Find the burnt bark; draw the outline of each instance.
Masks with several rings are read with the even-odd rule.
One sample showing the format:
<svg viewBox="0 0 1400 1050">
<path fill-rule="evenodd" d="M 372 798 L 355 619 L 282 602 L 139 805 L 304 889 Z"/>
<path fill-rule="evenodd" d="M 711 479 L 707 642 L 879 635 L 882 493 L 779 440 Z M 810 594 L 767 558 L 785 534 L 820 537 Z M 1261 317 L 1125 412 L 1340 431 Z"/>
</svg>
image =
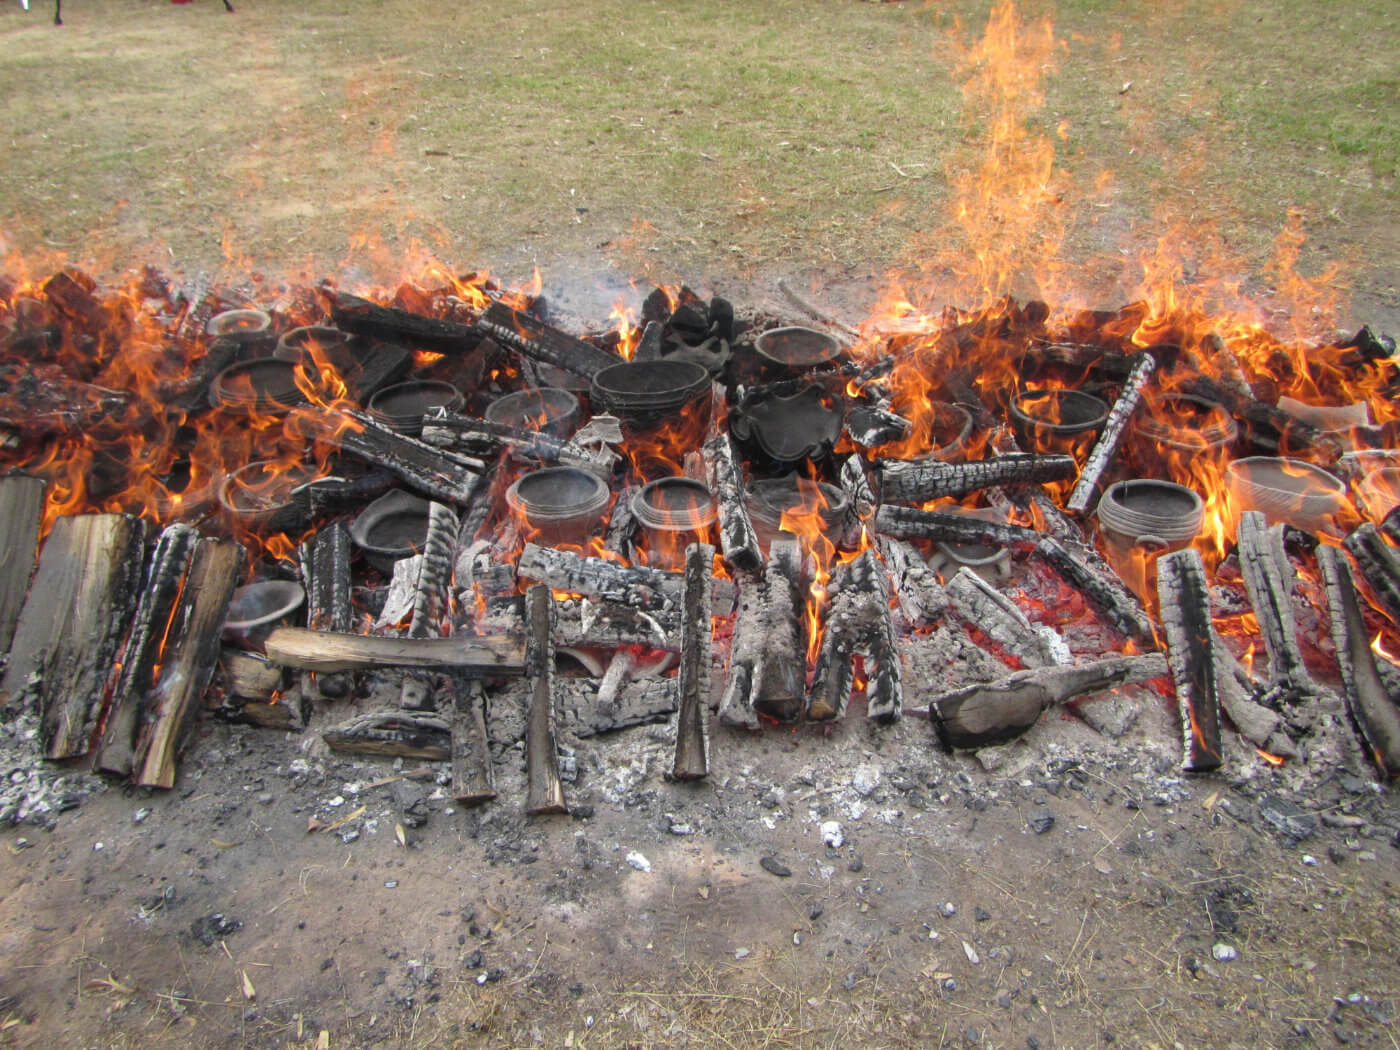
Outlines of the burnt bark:
<svg viewBox="0 0 1400 1050">
<path fill-rule="evenodd" d="M 859 546 L 862 532 L 866 529 L 875 511 L 876 501 L 864 463 L 859 455 L 850 455 L 842 464 L 838 478 L 841 487 L 847 499 L 847 508 L 842 522 L 838 546 L 843 550 L 854 550 Z"/>
<path fill-rule="evenodd" d="M 906 626 L 914 631 L 929 626 L 947 615 L 950 605 L 947 594 L 916 548 L 907 542 L 886 537 L 881 539 L 880 546 L 892 583 L 898 609 Z"/>
<path fill-rule="evenodd" d="M 1343 556 L 1335 547 L 1321 546 L 1317 553 L 1327 595 L 1331 629 L 1349 713 L 1360 738 L 1383 777 L 1388 778 L 1400 775 L 1400 711 L 1389 695 L 1374 659 L 1350 569 Z"/>
<path fill-rule="evenodd" d="M 976 628 L 1026 667 L 1048 666 L 1056 661 L 1045 640 L 1016 605 L 967 567 L 962 567 L 946 584 L 944 591 L 952 607 L 965 624 Z"/>
<path fill-rule="evenodd" d="M 1219 768 L 1223 761 L 1219 724 L 1222 668 L 1221 644 L 1212 627 L 1209 595 L 1204 566 L 1198 552 L 1191 547 L 1161 556 L 1158 560 L 1158 589 L 1163 625 L 1168 644 L 1167 657 L 1183 729 L 1183 770 L 1201 772 Z"/>
<path fill-rule="evenodd" d="M 447 720 L 433 715 L 398 711 L 394 712 L 376 712 L 357 717 L 344 724 L 324 730 L 321 735 L 330 750 L 345 753 L 369 754 L 420 759 L 427 761 L 449 761 L 452 756 L 452 728 Z"/>
</svg>

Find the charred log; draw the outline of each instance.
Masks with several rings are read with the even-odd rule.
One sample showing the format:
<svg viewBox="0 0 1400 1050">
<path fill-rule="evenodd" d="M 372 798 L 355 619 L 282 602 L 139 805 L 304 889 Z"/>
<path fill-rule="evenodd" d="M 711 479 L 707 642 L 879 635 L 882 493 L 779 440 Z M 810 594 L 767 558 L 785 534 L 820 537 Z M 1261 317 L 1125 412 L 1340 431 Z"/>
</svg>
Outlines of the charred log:
<svg viewBox="0 0 1400 1050">
<path fill-rule="evenodd" d="M 1246 590 L 1257 617 L 1269 660 L 1270 678 L 1280 693 L 1296 699 L 1316 694 L 1317 688 L 1306 668 L 1296 634 L 1296 624 L 1291 605 L 1292 580 L 1295 574 L 1285 550 L 1282 525 L 1269 528 L 1263 513 L 1256 511 L 1245 511 L 1241 517 L 1237 534 L 1239 563 Z"/>
<path fill-rule="evenodd" d="M 477 326 L 503 345 L 530 359 L 548 364 L 589 379 L 604 368 L 621 362 L 621 358 L 545 324 L 500 302 L 495 302 L 484 312 Z"/>
<path fill-rule="evenodd" d="M 544 463 L 576 467 L 606 476 L 610 475 L 618 459 L 617 454 L 606 448 L 594 449 L 542 431 L 534 431 L 496 422 L 440 411 L 425 419 L 422 435 L 424 443 L 481 458 L 490 458 L 503 451 L 532 458 Z"/>
<path fill-rule="evenodd" d="M 344 452 L 393 474 L 411 488 L 431 498 L 458 505 L 468 504 L 480 478 L 482 463 L 459 457 L 397 432 L 367 414 L 355 411 L 339 412 L 307 407 L 294 410 L 289 416 L 289 423 L 308 435 L 326 441 Z"/>
<path fill-rule="evenodd" d="M 1163 624 L 1168 644 L 1167 657 L 1182 723 L 1184 752 L 1183 770 L 1201 772 L 1218 768 L 1223 762 L 1219 726 L 1222 668 L 1221 644 L 1211 623 L 1210 601 L 1204 567 L 1198 552 L 1191 547 L 1164 555 L 1158 559 L 1158 590 Z"/>
<path fill-rule="evenodd" d="M 995 682 L 970 686 L 933 698 L 929 707 L 930 717 L 941 742 L 951 749 L 976 749 L 1012 740 L 1028 731 L 1050 706 L 1123 684 L 1149 680 L 1167 673 L 1167 662 L 1159 653 L 1134 656 L 1117 656 L 1078 666 L 1057 666 L 1020 671 Z"/>
<path fill-rule="evenodd" d="M 706 483 L 717 501 L 721 546 L 725 563 L 734 571 L 752 571 L 762 564 L 759 542 L 747 509 L 743 471 L 735 452 L 732 440 L 727 432 L 720 432 L 705 443 Z"/>
<path fill-rule="evenodd" d="M 347 293 L 337 292 L 331 302 L 331 316 L 337 327 L 349 332 L 403 345 L 451 355 L 463 355 L 476 350 L 483 338 L 480 329 L 462 323 L 428 317 L 397 308 L 383 306 Z"/>
<path fill-rule="evenodd" d="M 962 567 L 946 584 L 944 591 L 952 607 L 965 624 L 978 629 L 1007 653 L 1017 659 L 1026 667 L 1042 667 L 1058 662 L 1043 636 L 1014 603 L 990 585 L 968 567 Z"/>
<path fill-rule="evenodd" d="M 1251 442 L 1258 447 L 1283 452 L 1310 450 L 1325 462 L 1334 462 L 1343 454 L 1343 448 L 1336 438 L 1266 402 L 1244 395 L 1236 389 L 1204 375 L 1197 375 L 1185 380 L 1177 388 L 1182 392 L 1222 404 L 1236 419 L 1244 423 Z"/>
<path fill-rule="evenodd" d="M 429 520 L 422 553 L 418 558 L 418 571 L 413 593 L 413 607 L 406 636 L 411 639 L 424 639 L 440 637 L 450 602 L 449 590 L 454 566 L 459 523 L 457 515 L 446 505 L 434 502 L 429 506 Z M 433 677 L 425 672 L 409 672 L 401 685 L 400 705 L 407 709 L 434 710 Z"/>
<path fill-rule="evenodd" d="M 41 715 L 44 751 L 48 758 L 67 758 L 87 753 L 102 712 L 103 699 L 121 641 L 140 598 L 144 532 L 141 521 L 127 514 L 100 514 L 59 518 L 45 542 L 33 583 L 15 628 L 8 667 L 0 687 L 0 697 L 9 702 L 33 698 Z"/>
<path fill-rule="evenodd" d="M 706 777 L 709 772 L 709 740 L 708 725 L 710 694 L 711 640 L 711 589 L 714 549 L 706 544 L 691 544 L 686 553 L 679 669 L 677 679 L 679 702 L 674 756 L 671 773 L 675 780 L 692 780 Z"/>
<path fill-rule="evenodd" d="M 188 715 L 207 687 L 218 660 L 220 630 L 226 616 L 229 602 L 242 570 L 244 549 L 236 543 L 201 539 L 192 558 L 187 579 L 173 613 L 162 649 L 160 672 L 146 700 L 144 723 L 138 735 L 133 764 L 133 783 L 142 786 L 173 787 L 177 750 Z"/>
<path fill-rule="evenodd" d="M 807 580 L 800 547 L 795 537 L 781 533 L 771 543 L 764 575 L 750 574 L 742 578 L 739 611 L 732 642 L 728 679 L 720 702 L 719 719 L 726 725 L 757 729 L 759 714 L 781 722 L 795 721 L 802 713 L 805 698 L 806 654 L 803 620 Z"/>
<path fill-rule="evenodd" d="M 630 560 L 634 552 L 634 539 L 639 525 L 632 507 L 633 498 L 639 490 L 637 486 L 628 486 L 619 493 L 610 512 L 604 539 L 604 549 L 617 553 Z"/>
<path fill-rule="evenodd" d="M 1349 713 L 1362 740 L 1383 777 L 1389 778 L 1400 774 L 1400 710 L 1392 700 L 1380 675 L 1371 650 L 1367 632 L 1349 567 L 1337 548 L 1324 546 L 1317 551 L 1327 595 L 1332 633 Z"/>
<path fill-rule="evenodd" d="M 473 806 L 496 798 L 493 767 L 487 725 L 487 695 L 480 682 L 466 682 L 457 693 L 450 723 L 450 743 L 452 770 L 452 796 L 460 803 Z"/>
<path fill-rule="evenodd" d="M 934 574 L 928 567 L 918 550 L 907 542 L 886 537 L 881 539 L 880 546 L 888 572 L 892 580 L 897 606 L 906 625 L 915 630 L 930 626 L 947 615 L 950 607 L 948 596 Z"/>
<path fill-rule="evenodd" d="M 625 566 L 601 558 L 587 557 L 558 549 L 527 543 L 518 560 L 516 573 L 523 578 L 547 584 L 553 589 L 618 602 L 648 611 L 679 609 L 685 580 L 682 574 L 643 566 Z M 730 581 L 716 580 L 713 597 L 716 615 L 727 615 L 734 602 L 734 587 Z"/>
<path fill-rule="evenodd" d="M 38 548 L 38 537 L 46 486 L 42 479 L 22 474 L 11 474 L 0 479 L 0 652 L 8 652 L 34 569 Z"/>
<path fill-rule="evenodd" d="M 823 639 L 808 709 L 808 717 L 815 720 L 843 718 L 854 685 L 856 657 L 861 656 L 867 676 L 867 717 L 884 724 L 898 720 L 903 714 L 902 669 L 891 620 L 889 586 L 885 568 L 873 550 L 867 550 L 854 560 L 839 567 L 831 580 L 830 601 L 823 628 Z"/>
<path fill-rule="evenodd" d="M 1040 534 L 1028 528 L 983 520 L 953 513 L 928 511 L 916 508 L 884 504 L 876 511 L 875 524 L 878 533 L 900 539 L 921 539 L 954 544 L 979 544 L 1000 548 L 1031 549 L 1040 541 Z"/>
<path fill-rule="evenodd" d="M 846 512 L 842 521 L 838 546 L 843 550 L 854 550 L 859 546 L 862 534 L 875 511 L 876 501 L 864 463 L 859 455 L 851 455 L 843 462 L 839 474 L 839 482 L 847 500 Z"/>
<path fill-rule="evenodd" d="M 1364 579 L 1384 610 L 1395 624 L 1400 624 L 1400 554 L 1388 544 L 1374 525 L 1368 522 L 1361 525 L 1344 539 L 1344 546 L 1356 561 Z"/>
<path fill-rule="evenodd" d="M 553 596 L 548 585 L 536 584 L 526 594 L 527 628 L 526 673 L 530 685 L 530 701 L 527 719 L 526 746 L 528 787 L 527 814 L 534 815 L 568 813 L 559 770 L 555 723 L 555 669 L 553 631 Z"/>
<path fill-rule="evenodd" d="M 1113 406 L 1097 441 L 1066 504 L 1066 510 L 1081 515 L 1087 511 L 1117 454 L 1131 419 L 1141 403 L 1143 391 L 1155 371 L 1156 363 L 1154 358 L 1145 353 L 1139 356 L 1123 386 L 1118 398 Z"/>
<path fill-rule="evenodd" d="M 382 755 L 432 761 L 449 761 L 452 756 L 452 727 L 446 720 L 433 715 L 403 712 L 378 712 L 361 716 L 339 726 L 323 730 L 322 737 L 331 750 L 343 753 Z"/>
<path fill-rule="evenodd" d="M 954 463 L 935 460 L 912 462 L 893 461 L 882 464 L 879 474 L 880 499 L 884 503 L 919 503 L 940 498 L 955 498 L 992 486 L 1031 484 L 1065 480 L 1075 477 L 1076 463 L 1071 456 L 1018 453 L 970 462 Z"/>
</svg>

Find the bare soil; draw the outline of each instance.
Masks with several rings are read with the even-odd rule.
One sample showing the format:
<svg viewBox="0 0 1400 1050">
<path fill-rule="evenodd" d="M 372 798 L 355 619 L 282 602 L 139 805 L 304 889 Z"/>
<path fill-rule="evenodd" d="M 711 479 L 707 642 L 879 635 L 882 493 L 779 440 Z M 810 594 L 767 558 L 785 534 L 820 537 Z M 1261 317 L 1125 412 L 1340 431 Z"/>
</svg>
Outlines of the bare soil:
<svg viewBox="0 0 1400 1050">
<path fill-rule="evenodd" d="M 1236 752 L 1223 778 L 1178 775 L 1174 716 L 1158 701 L 1120 741 L 1101 736 L 1066 712 L 985 763 L 939 752 L 926 722 L 716 735 L 714 777 L 700 787 L 666 783 L 664 726 L 580 745 L 573 818 L 526 819 L 520 763 L 500 766 L 501 800 L 479 811 L 457 810 L 432 777 L 400 779 L 393 764 L 326 757 L 292 736 L 202 722 L 171 793 L 75 792 L 75 809 L 0 834 L 0 1045 L 23 1047 L 869 1046 L 1088 1047 L 1398 1046 L 1400 809 L 1362 770 L 1274 771 Z M 734 12 L 736 38 L 710 7 L 600 6 L 588 29 L 671 62 L 677 83 L 712 75 L 727 47 L 753 63 L 810 32 L 812 51 L 849 50 L 853 81 L 910 78 L 924 90 L 860 100 L 826 138 L 821 115 L 779 111 L 741 126 L 754 150 L 732 155 L 720 93 L 691 97 L 689 116 L 647 96 L 656 70 L 559 61 L 572 29 L 566 5 L 333 4 L 170 4 L 70 0 L 63 29 L 7 0 L 0 11 L 0 112 L 7 122 L 0 232 L 8 267 L 44 272 L 65 257 L 111 274 L 152 261 L 172 269 L 393 279 L 429 249 L 461 270 L 486 265 L 522 280 L 539 263 L 550 297 L 599 323 L 628 277 L 685 278 L 762 307 L 782 275 L 850 323 L 860 320 L 948 194 L 940 160 L 962 138 L 952 60 L 928 42 L 952 20 L 925 7 L 863 4 L 782 7 L 783 33 Z M 1357 262 L 1342 291 L 1344 321 L 1400 330 L 1392 172 L 1322 152 L 1309 159 L 1234 116 L 1244 158 L 1207 138 L 1209 205 L 1246 267 L 1262 259 L 1301 183 L 1326 206 L 1310 225 L 1313 269 L 1335 253 Z M 1193 197 L 1173 172 L 1127 159 L 1158 130 L 1210 134 L 1218 122 L 1207 108 L 1151 109 L 1141 94 L 1229 81 L 1226 49 L 1203 21 L 1184 45 L 1180 23 L 1208 18 L 1188 5 L 1148 19 L 1145 39 L 1109 47 L 1115 27 L 1082 3 L 1066 12 L 1078 33 L 1099 17 L 1104 45 L 1065 63 L 1064 81 L 1094 81 L 1063 108 L 1121 152 L 1120 189 L 1075 242 L 1086 257 L 1145 236 L 1143 187 Z M 600 84 L 602 112 L 572 113 L 564 74 Z M 1394 50 L 1392 32 L 1338 58 L 1366 67 Z M 1315 47 L 1269 38 L 1279 77 Z M 835 133 L 860 121 L 882 129 L 870 143 Z M 1076 141 L 1075 170 L 1092 175 L 1094 144 Z M 1249 164 L 1276 176 L 1251 198 Z M 842 846 L 823 844 L 822 822 L 841 824 Z M 601 86 L 639 80 L 624 104 Z M 1123 293 L 1111 274 L 1085 296 Z M 918 119 L 915 147 L 896 133 Z"/>
</svg>

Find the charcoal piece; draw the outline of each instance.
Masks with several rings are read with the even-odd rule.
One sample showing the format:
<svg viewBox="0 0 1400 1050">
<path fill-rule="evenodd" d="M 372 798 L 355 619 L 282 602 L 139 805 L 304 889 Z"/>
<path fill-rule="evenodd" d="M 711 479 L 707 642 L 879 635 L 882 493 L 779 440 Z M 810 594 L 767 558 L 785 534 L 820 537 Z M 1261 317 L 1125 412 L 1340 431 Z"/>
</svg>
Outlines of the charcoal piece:
<svg viewBox="0 0 1400 1050">
<path fill-rule="evenodd" d="M 891 461 L 882 464 L 879 473 L 880 500 L 885 503 L 920 503 L 940 498 L 957 498 L 987 487 L 1069 480 L 1078 469 L 1071 456 L 1015 453 L 976 461 L 955 463 L 933 460 L 914 462 Z"/>
<path fill-rule="evenodd" d="M 1223 761 L 1219 724 L 1222 666 L 1221 645 L 1212 625 L 1208 586 L 1199 551 L 1188 548 L 1161 556 L 1158 561 L 1158 589 L 1163 624 L 1168 643 L 1168 659 L 1183 731 L 1183 769 L 1194 773 L 1218 769 Z"/>
<path fill-rule="evenodd" d="M 707 544 L 693 544 L 687 549 L 685 565 L 685 586 L 682 603 L 681 662 L 678 674 L 679 705 L 674 756 L 670 775 L 677 780 L 694 780 L 709 776 L 709 743 L 708 722 L 710 695 L 711 637 L 711 599 L 710 594 L 714 549 Z"/>
<path fill-rule="evenodd" d="M 1081 514 L 1086 512 L 1100 487 L 1111 464 L 1116 460 L 1119 447 L 1127 432 L 1128 424 L 1141 403 L 1143 392 L 1155 371 L 1156 361 L 1144 352 L 1136 361 L 1115 402 L 1066 504 L 1066 508 L 1070 513 Z"/>
</svg>

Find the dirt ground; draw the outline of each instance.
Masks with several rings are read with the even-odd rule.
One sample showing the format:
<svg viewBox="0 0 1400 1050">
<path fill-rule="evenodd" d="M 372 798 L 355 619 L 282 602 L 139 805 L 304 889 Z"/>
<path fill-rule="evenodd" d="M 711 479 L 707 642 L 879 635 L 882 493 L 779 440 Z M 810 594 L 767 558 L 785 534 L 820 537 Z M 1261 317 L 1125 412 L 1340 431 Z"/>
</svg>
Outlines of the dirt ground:
<svg viewBox="0 0 1400 1050">
<path fill-rule="evenodd" d="M 498 765 L 500 799 L 476 811 L 454 807 L 434 769 L 330 757 L 295 735 L 201 722 L 171 792 L 73 789 L 72 808 L 0 833 L 0 1046 L 425 1048 L 458 1046 L 637 1047 L 1400 1047 L 1400 805 L 1362 766 L 1274 770 L 1234 742 L 1224 776 L 1181 775 L 1174 715 L 1156 698 L 1121 739 L 1099 734 L 1073 713 L 1049 715 L 1021 742 L 978 759 L 940 751 L 924 717 L 877 729 L 856 716 L 837 727 L 715 733 L 713 777 L 695 787 L 667 782 L 668 728 L 647 727 L 577 744 L 572 817 L 525 818 L 522 760 Z M 923 210 L 947 204 L 941 182 L 872 150 L 879 173 L 840 186 L 851 211 L 786 226 L 802 202 L 768 200 L 757 182 L 716 177 L 713 217 L 700 204 L 666 205 L 666 172 L 607 195 L 617 141 L 600 138 L 559 172 L 548 169 L 549 101 L 509 117 L 538 141 L 464 149 L 426 82 L 471 82 L 510 51 L 542 94 L 553 89 L 541 39 L 563 18 L 557 5 L 526 4 L 528 19 L 507 29 L 467 4 L 442 27 L 421 3 L 363 5 L 387 16 L 420 18 L 429 41 L 375 40 L 342 5 L 245 3 L 231 20 L 212 0 L 177 8 L 70 0 L 62 29 L 6 0 L 0 23 L 8 143 L 0 250 L 39 273 L 63 255 L 114 272 L 149 261 L 188 271 L 244 267 L 286 275 L 383 277 L 427 245 L 461 269 L 485 265 L 523 279 L 540 263 L 548 295 L 576 315 L 604 322 L 610 297 L 634 275 L 703 281 L 742 303 L 781 303 L 780 276 L 852 324 L 864 317 Z M 1395 222 L 1380 175 L 1322 156 L 1314 189 L 1326 205 L 1314 243 L 1360 261 L 1340 294 L 1345 322 L 1400 331 Z M 1082 240 L 1117 251 L 1120 233 L 1141 228 L 1125 209 L 1106 211 Z M 1111 106 L 1133 105 L 1149 81 L 1103 59 Z M 912 32 L 892 5 L 850 5 L 897 40 Z M 1279 227 L 1248 217 L 1244 256 L 1256 261 Z M 749 161 L 778 167 L 792 132 L 759 125 L 776 152 Z M 606 118 L 623 129 L 654 115 L 640 103 Z M 475 48 L 436 54 L 433 31 Z M 708 45 L 712 18 L 684 24 Z M 472 192 L 499 183 L 511 200 Z M 1120 294 L 1109 279 L 1084 295 Z M 659 29 L 648 48 L 675 46 Z"/>
</svg>

